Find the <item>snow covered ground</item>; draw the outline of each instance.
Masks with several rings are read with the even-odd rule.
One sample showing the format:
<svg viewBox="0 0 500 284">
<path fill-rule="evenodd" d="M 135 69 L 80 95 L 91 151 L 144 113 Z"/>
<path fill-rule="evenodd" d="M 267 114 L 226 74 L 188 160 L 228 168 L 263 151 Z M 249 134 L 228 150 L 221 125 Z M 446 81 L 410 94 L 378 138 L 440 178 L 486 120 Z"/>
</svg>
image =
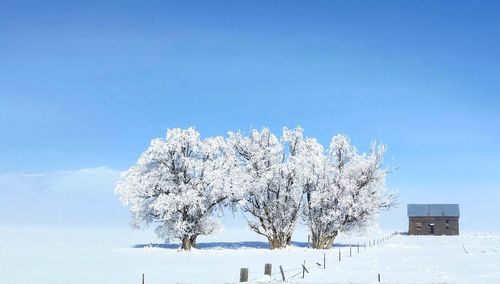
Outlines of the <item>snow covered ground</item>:
<svg viewBox="0 0 500 284">
<path fill-rule="evenodd" d="M 377 237 L 375 232 L 368 233 L 370 238 L 358 236 L 343 236 L 338 241 L 339 247 L 326 251 L 326 270 L 315 263 L 323 263 L 323 252 L 306 248 L 306 232 L 299 230 L 295 235 L 295 240 L 302 240 L 289 249 L 272 251 L 268 249 L 264 240 L 244 229 L 228 229 L 216 236 L 200 238 L 199 249 L 189 252 L 178 251 L 175 245 L 149 245 L 158 241 L 152 232 L 133 231 L 128 228 L 113 228 L 21 227 L 0 227 L 0 283 L 140 283 L 141 274 L 145 273 L 146 283 L 238 283 L 240 267 L 248 267 L 250 280 L 267 280 L 262 277 L 265 263 L 273 263 L 273 282 L 280 282 L 279 265 L 283 266 L 289 283 L 376 283 L 379 272 L 384 283 L 500 283 L 500 235 L 467 233 L 457 237 L 430 237 L 396 236 L 376 247 L 363 249 L 359 253 L 353 248 L 353 256 L 349 257 L 349 244 L 355 245 Z M 304 261 L 311 272 L 302 279 L 300 266 Z M 338 250 L 342 250 L 342 262 L 338 262 Z"/>
</svg>

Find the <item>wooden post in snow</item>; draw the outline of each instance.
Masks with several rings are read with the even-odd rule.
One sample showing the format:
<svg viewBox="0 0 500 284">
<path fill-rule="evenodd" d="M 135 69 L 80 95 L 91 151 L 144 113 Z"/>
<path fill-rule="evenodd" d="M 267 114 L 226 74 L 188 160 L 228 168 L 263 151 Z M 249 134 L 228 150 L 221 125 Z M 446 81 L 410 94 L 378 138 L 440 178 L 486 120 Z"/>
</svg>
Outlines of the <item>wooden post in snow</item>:
<svg viewBox="0 0 500 284">
<path fill-rule="evenodd" d="M 305 264 L 305 259 L 304 262 L 302 266 L 303 270 L 302 275 L 303 280 L 305 277 L 305 272 L 309 273 L 309 272 L 306 267 Z"/>
<path fill-rule="evenodd" d="M 240 282 L 248 282 L 248 268 L 241 268 L 240 271 Z"/>
<path fill-rule="evenodd" d="M 146 283 L 145 282 L 144 272 L 143 274 L 142 272 L 142 284 Z"/>
<path fill-rule="evenodd" d="M 325 270 L 326 268 L 326 253 L 324 253 L 324 260 L 323 258 L 324 262 L 323 260 L 323 266 Z"/>
<path fill-rule="evenodd" d="M 272 272 L 272 264 L 267 263 L 266 265 L 265 263 L 265 266 L 264 275 L 268 275 L 271 276 Z"/>
<path fill-rule="evenodd" d="M 304 280 L 305 276 L 305 259 L 302 266 L 302 277 Z"/>
</svg>

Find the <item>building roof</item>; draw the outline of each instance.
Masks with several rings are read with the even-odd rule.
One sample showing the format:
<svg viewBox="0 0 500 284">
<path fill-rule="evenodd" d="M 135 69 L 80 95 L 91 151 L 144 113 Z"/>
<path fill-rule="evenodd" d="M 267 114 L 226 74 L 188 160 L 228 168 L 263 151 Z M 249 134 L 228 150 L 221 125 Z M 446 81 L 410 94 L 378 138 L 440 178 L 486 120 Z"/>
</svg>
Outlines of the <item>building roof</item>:
<svg viewBox="0 0 500 284">
<path fill-rule="evenodd" d="M 425 217 L 429 216 L 436 217 L 440 216 L 453 217 L 459 217 L 460 215 L 459 208 L 459 204 L 408 204 L 408 217 Z"/>
</svg>

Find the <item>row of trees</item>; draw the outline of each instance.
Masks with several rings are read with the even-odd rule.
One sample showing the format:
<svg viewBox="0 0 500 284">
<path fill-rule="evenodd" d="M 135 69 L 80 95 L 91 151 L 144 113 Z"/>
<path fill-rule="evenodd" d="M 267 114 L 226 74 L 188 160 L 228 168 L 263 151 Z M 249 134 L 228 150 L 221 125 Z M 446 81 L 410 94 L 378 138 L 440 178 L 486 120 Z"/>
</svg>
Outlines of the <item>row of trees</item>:
<svg viewBox="0 0 500 284">
<path fill-rule="evenodd" d="M 158 224 L 156 231 L 159 236 L 167 241 L 174 239 L 182 240 L 182 249 L 188 250 L 196 246 L 196 236 L 211 234 L 221 225 L 215 216 L 217 212 L 221 213 L 224 207 L 230 207 L 233 211 L 242 210 L 250 228 L 257 233 L 266 237 L 272 249 L 285 247 L 291 243 L 292 234 L 300 217 L 307 223 L 311 231 L 313 248 L 322 249 L 329 248 L 339 233 L 362 227 L 372 220 L 380 210 L 393 206 L 394 196 L 387 192 L 385 180 L 388 172 L 382 165 L 385 145 L 372 143 L 369 152 L 360 154 L 345 135 L 334 136 L 327 151 L 315 138 L 305 138 L 301 127 L 293 129 L 284 128 L 280 138 L 266 128 L 259 130 L 253 129 L 249 135 L 230 132 L 227 138 L 217 137 L 202 139 L 195 129 L 169 129 L 165 139 L 154 139 L 149 147 L 140 157 L 136 164 L 124 173 L 115 190 L 124 204 L 130 207 L 134 226 L 144 227 L 154 223 Z"/>
</svg>

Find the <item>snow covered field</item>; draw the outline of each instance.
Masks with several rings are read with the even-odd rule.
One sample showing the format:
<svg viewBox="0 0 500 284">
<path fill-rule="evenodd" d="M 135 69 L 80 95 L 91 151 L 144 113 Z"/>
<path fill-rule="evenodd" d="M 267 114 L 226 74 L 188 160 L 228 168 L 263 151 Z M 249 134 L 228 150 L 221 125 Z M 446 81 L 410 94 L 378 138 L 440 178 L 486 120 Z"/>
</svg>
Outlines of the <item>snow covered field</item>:
<svg viewBox="0 0 500 284">
<path fill-rule="evenodd" d="M 146 283 L 229 283 L 238 282 L 240 267 L 248 267 L 250 280 L 266 280 L 262 276 L 265 263 L 273 263 L 273 279 L 280 280 L 279 265 L 283 266 L 287 277 L 291 283 L 375 283 L 379 272 L 384 283 L 500 283 L 500 235 L 467 233 L 458 237 L 425 237 L 397 236 L 373 248 L 361 249 L 360 254 L 353 248 L 353 256 L 349 257 L 349 244 L 363 243 L 368 238 L 343 236 L 338 242 L 342 251 L 342 262 L 338 262 L 338 248 L 326 251 L 327 270 L 320 269 L 315 262 L 323 263 L 323 252 L 306 248 L 306 242 L 299 242 L 289 249 L 272 251 L 267 249 L 267 243 L 252 233 L 242 229 L 228 229 L 217 236 L 199 239 L 199 249 L 189 252 L 179 252 L 174 245 L 150 247 L 149 242 L 158 242 L 154 234 L 150 232 L 133 231 L 128 228 L 85 228 L 41 227 L 0 227 L 0 283 L 140 283 L 141 273 L 145 273 Z M 298 274 L 304 259 L 310 271 L 303 280 Z M 295 240 L 305 239 L 305 231 L 295 233 Z"/>
</svg>

